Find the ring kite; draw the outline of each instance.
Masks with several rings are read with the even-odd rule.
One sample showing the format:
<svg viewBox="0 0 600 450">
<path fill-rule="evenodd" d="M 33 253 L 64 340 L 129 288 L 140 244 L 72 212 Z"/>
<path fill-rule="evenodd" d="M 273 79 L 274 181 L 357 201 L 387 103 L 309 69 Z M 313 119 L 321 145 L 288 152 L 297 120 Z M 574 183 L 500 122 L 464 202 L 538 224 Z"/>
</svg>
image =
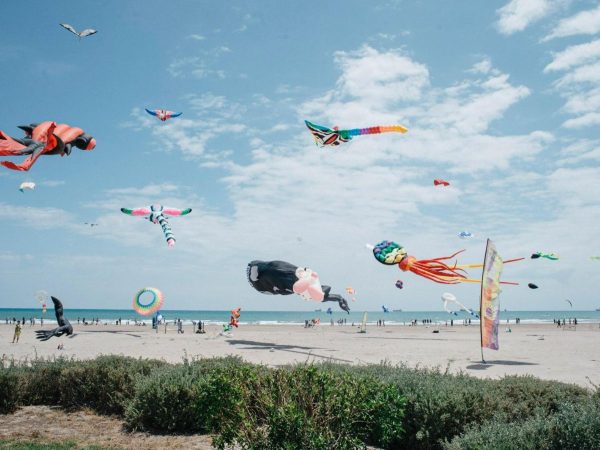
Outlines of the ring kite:
<svg viewBox="0 0 600 450">
<path fill-rule="evenodd" d="M 558 260 L 559 256 L 558 255 L 554 253 L 550 253 L 536 252 L 531 255 L 531 259 L 545 258 L 551 260 Z"/>
<path fill-rule="evenodd" d="M 315 124 L 305 120 L 305 123 L 315 140 L 316 145 L 320 147 L 329 146 L 336 146 L 349 141 L 356 136 L 362 135 L 377 134 L 389 132 L 407 133 L 408 129 L 401 125 L 379 126 L 365 128 L 347 129 L 339 130 L 336 126 L 332 129 L 327 127 Z"/>
<path fill-rule="evenodd" d="M 164 122 L 169 119 L 181 116 L 183 112 L 176 112 L 165 110 L 160 109 L 154 110 L 145 109 L 146 112 L 151 115 L 156 117 L 160 120 Z"/>
<path fill-rule="evenodd" d="M 162 293 L 159 289 L 151 287 L 147 287 L 139 290 L 135 295 L 133 299 L 133 308 L 138 314 L 146 316 L 154 313 L 158 311 L 162 306 L 164 301 L 164 297 Z M 149 303 L 142 303 L 141 298 L 146 292 L 152 294 L 152 298 Z"/>
<path fill-rule="evenodd" d="M 321 284 L 317 273 L 308 268 L 296 266 L 284 261 L 264 261 L 256 260 L 250 262 L 247 267 L 247 278 L 252 287 L 261 293 L 277 295 L 290 295 L 295 293 L 301 296 L 306 300 L 311 300 L 319 302 L 337 301 L 340 308 L 349 313 L 350 311 L 347 300 L 339 295 L 330 293 L 332 287 Z"/>
<path fill-rule="evenodd" d="M 90 135 L 85 133 L 82 129 L 50 121 L 37 124 L 19 126 L 25 133 L 25 137 L 21 138 L 10 137 L 0 130 L 0 156 L 15 156 L 30 155 L 20 164 L 16 164 L 10 161 L 1 161 L 0 164 L 10 169 L 20 171 L 28 171 L 41 155 L 70 155 L 73 147 L 89 151 L 94 149 L 97 141 Z"/>
<path fill-rule="evenodd" d="M 414 273 L 437 283 L 446 284 L 456 284 L 462 282 L 473 282 L 480 283 L 482 280 L 467 278 L 464 268 L 480 268 L 484 264 L 452 265 L 448 265 L 444 261 L 451 259 L 465 250 L 461 250 L 449 256 L 440 257 L 431 259 L 419 260 L 412 256 L 408 255 L 406 250 L 400 245 L 392 241 L 382 241 L 374 246 L 367 245 L 372 249 L 373 255 L 378 262 L 385 265 L 397 265 L 403 271 L 410 271 Z M 508 263 L 522 260 L 525 258 L 516 258 L 504 261 L 504 263 Z M 504 284 L 518 285 L 518 283 L 512 282 L 500 282 Z"/>
<path fill-rule="evenodd" d="M 182 210 L 171 208 L 167 208 L 161 205 L 156 204 L 151 206 L 148 208 L 141 208 L 133 209 L 121 208 L 121 211 L 125 214 L 133 216 L 142 216 L 146 219 L 155 224 L 160 224 L 168 246 L 173 247 L 176 240 L 167 220 L 168 216 L 183 216 L 188 214 L 193 210 L 189 208 Z"/>
</svg>

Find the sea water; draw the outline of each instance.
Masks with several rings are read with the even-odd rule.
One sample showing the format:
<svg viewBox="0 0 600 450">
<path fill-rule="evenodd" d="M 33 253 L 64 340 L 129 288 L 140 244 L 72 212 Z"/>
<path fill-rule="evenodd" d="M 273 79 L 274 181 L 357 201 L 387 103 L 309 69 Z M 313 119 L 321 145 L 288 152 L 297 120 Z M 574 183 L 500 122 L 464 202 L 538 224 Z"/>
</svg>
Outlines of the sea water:
<svg viewBox="0 0 600 450">
<path fill-rule="evenodd" d="M 362 322 L 364 311 L 355 310 L 348 314 L 341 310 L 332 308 L 332 313 L 328 314 L 326 309 L 311 311 L 259 311 L 241 310 L 240 324 L 277 325 L 304 325 L 305 320 L 318 319 L 323 323 L 345 319 L 347 324 Z M 424 320 L 429 320 L 434 323 L 443 323 L 452 319 L 456 323 L 471 319 L 472 324 L 480 322 L 467 313 L 459 312 L 455 316 L 444 311 L 391 311 L 387 313 L 380 311 L 368 311 L 368 323 L 375 323 L 379 320 L 385 320 L 385 325 L 408 325 L 415 319 L 419 324 Z M 553 319 L 562 319 L 577 318 L 579 323 L 600 323 L 600 311 L 590 311 L 565 310 L 561 311 L 500 311 L 500 323 L 514 323 L 516 318 L 520 318 L 521 323 L 553 323 Z M 140 322 L 151 323 L 152 316 L 142 316 L 131 310 L 109 309 L 65 309 L 65 316 L 72 324 L 99 319 L 100 323 L 114 324 L 120 318 L 122 324 Z M 201 321 L 221 324 L 229 321 L 230 311 L 178 310 L 160 310 L 161 315 L 168 321 L 180 319 L 185 323 Z M 38 324 L 42 316 L 45 323 L 56 323 L 54 310 L 49 308 L 43 315 L 41 308 L 30 309 L 16 308 L 0 308 L 0 325 L 14 318 L 27 321 L 33 316 Z"/>
</svg>

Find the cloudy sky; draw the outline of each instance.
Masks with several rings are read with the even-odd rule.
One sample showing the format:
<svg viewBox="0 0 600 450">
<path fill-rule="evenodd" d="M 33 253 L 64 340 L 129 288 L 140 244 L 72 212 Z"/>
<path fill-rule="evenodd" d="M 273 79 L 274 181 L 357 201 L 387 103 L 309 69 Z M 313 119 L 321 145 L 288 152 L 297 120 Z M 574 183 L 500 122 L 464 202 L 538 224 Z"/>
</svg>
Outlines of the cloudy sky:
<svg viewBox="0 0 600 450">
<path fill-rule="evenodd" d="M 564 309 L 568 297 L 577 309 L 600 308 L 600 261 L 589 260 L 600 251 L 600 7 L 594 0 L 429 1 L 183 1 L 57 1 L 48 9 L 43 1 L 24 1 L 2 4 L 3 25 L 0 34 L 1 86 L 0 130 L 19 137 L 17 125 L 47 120 L 79 126 L 96 137 L 98 147 L 90 153 L 75 149 L 69 157 L 45 156 L 28 172 L 0 171 L 1 244 L 0 249 L 0 307 L 35 307 L 34 291 L 44 288 L 74 307 L 129 308 L 132 296 L 141 286 L 161 287 L 169 309 L 313 310 L 316 306 L 297 297 L 270 297 L 253 291 L 245 279 L 246 264 L 253 259 L 281 259 L 317 270 L 323 282 L 338 291 L 352 285 L 357 292 L 356 310 L 377 309 L 381 303 L 407 310 L 440 310 L 440 293 L 450 290 L 468 305 L 478 302 L 478 285 L 468 284 L 448 288 L 377 263 L 364 245 L 386 239 L 398 241 L 419 260 L 447 255 L 465 247 L 459 263 L 480 263 L 489 237 L 506 259 L 543 251 L 559 253 L 560 261 L 531 260 L 506 266 L 503 278 L 522 285 L 503 289 L 502 308 L 529 310 Z M 360 137 L 338 148 L 317 149 L 302 120 L 344 128 L 401 123 L 411 130 L 406 133 Z M 158 225 L 120 213 L 120 207 L 140 207 L 153 203 L 194 210 L 190 216 L 170 220 L 178 244 L 169 250 Z M 143 107 L 184 111 L 182 117 L 163 123 L 145 114 Z M 99 29 L 98 34 L 79 41 L 58 23 Z M 23 194 L 17 190 L 22 181 L 35 181 L 37 189 Z M 433 187 L 434 177 L 450 180 L 449 188 Z M 466 242 L 456 236 L 463 229 L 476 236 Z M 404 280 L 404 290 L 394 288 L 396 279 Z M 529 281 L 541 286 L 536 292 L 527 288 Z M 83 222 L 100 223 L 92 229 Z"/>
</svg>

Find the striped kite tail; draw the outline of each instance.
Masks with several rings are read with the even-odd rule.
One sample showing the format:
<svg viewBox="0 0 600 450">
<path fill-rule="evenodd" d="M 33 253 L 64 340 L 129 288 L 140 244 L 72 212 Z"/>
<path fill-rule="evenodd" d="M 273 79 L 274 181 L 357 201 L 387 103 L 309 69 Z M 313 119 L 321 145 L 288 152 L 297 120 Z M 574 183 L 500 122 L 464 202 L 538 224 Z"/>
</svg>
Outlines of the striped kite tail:
<svg viewBox="0 0 600 450">
<path fill-rule="evenodd" d="M 353 129 L 347 130 L 348 135 L 353 136 L 373 134 L 378 134 L 382 133 L 393 132 L 405 133 L 409 130 L 407 128 L 401 125 L 391 125 L 389 126 L 378 126 L 359 129 Z"/>
<path fill-rule="evenodd" d="M 157 220 L 160 225 L 162 229 L 168 245 L 170 247 L 174 246 L 176 240 L 168 222 L 164 215 L 160 214 L 157 216 Z"/>
</svg>

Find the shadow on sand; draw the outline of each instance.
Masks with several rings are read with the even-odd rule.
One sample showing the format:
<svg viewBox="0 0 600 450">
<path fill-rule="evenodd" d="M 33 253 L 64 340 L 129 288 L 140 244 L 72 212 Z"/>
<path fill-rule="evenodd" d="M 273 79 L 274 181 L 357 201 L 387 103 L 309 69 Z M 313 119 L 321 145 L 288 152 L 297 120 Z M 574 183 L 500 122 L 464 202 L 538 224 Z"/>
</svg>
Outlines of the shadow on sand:
<svg viewBox="0 0 600 450">
<path fill-rule="evenodd" d="M 88 330 L 84 331 L 80 331 L 76 334 L 98 333 L 122 334 L 134 337 L 140 338 L 142 337 L 141 335 L 133 334 L 129 332 L 125 331 L 111 330 L 92 330 L 86 331 Z"/>
<path fill-rule="evenodd" d="M 322 355 L 311 352 L 313 350 L 322 348 L 315 347 L 309 347 L 293 345 L 279 344 L 268 342 L 230 339 L 225 341 L 231 345 L 241 345 L 245 346 L 244 349 L 258 350 L 283 351 L 301 354 L 314 357 L 343 362 L 347 362 L 351 363 L 353 361 L 326 355 Z"/>
<path fill-rule="evenodd" d="M 480 362 L 466 366 L 467 369 L 474 370 L 485 370 L 490 367 L 494 365 L 519 366 L 523 366 L 538 365 L 538 363 L 534 363 L 518 361 L 504 360 L 488 360 L 490 361 Z"/>
</svg>

